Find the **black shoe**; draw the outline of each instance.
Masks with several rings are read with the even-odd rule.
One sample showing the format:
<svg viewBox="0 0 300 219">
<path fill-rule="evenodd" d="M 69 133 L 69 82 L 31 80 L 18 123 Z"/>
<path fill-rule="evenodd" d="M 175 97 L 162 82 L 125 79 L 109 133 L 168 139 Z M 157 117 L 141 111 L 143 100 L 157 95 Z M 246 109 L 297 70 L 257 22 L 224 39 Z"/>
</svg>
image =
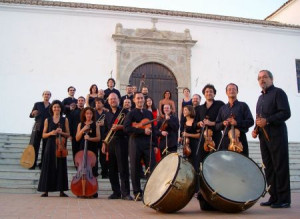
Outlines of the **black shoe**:
<svg viewBox="0 0 300 219">
<path fill-rule="evenodd" d="M 48 193 L 46 193 L 48 192 L 44 193 L 40 196 L 43 197 L 48 197 Z"/>
<path fill-rule="evenodd" d="M 68 197 L 68 195 L 63 192 L 60 192 L 60 197 Z"/>
<path fill-rule="evenodd" d="M 42 163 L 39 163 L 38 166 L 41 171 L 42 165 Z"/>
<path fill-rule="evenodd" d="M 271 204 L 271 208 L 290 208 L 290 203 L 276 203 L 278 202 Z"/>
<path fill-rule="evenodd" d="M 123 196 L 122 199 L 125 200 L 132 201 L 134 199 L 129 195 L 125 196 Z"/>
<path fill-rule="evenodd" d="M 260 205 L 261 206 L 270 206 L 275 202 L 269 201 L 265 202 L 261 202 Z"/>
<path fill-rule="evenodd" d="M 95 198 L 98 198 L 98 193 L 97 192 L 91 197 Z"/>
<path fill-rule="evenodd" d="M 107 179 L 108 177 L 108 175 L 102 175 L 102 179 Z"/>
<path fill-rule="evenodd" d="M 112 194 L 107 198 L 110 199 L 121 199 L 121 195 L 119 195 L 114 193 Z"/>
</svg>

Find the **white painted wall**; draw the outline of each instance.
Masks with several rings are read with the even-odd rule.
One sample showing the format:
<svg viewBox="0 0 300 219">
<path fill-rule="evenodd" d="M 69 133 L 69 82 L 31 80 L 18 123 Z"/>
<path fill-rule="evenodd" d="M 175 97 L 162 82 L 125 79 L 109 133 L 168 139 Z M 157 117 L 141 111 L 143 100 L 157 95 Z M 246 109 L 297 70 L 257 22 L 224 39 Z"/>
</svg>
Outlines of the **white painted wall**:
<svg viewBox="0 0 300 219">
<path fill-rule="evenodd" d="M 0 132 L 15 133 L 30 133 L 33 121 L 28 117 L 35 101 L 41 101 L 42 90 L 49 89 L 52 93 L 52 100 L 65 98 L 67 94 L 67 87 L 73 85 L 77 88 L 76 96 L 86 95 L 91 84 L 95 83 L 101 88 L 106 88 L 106 81 L 110 76 L 110 71 L 115 69 L 115 43 L 111 37 L 114 32 L 116 23 L 122 23 L 124 28 L 152 28 L 151 15 L 133 14 L 120 12 L 28 6 L 17 6 L 2 4 L 0 10 L 0 94 L 1 101 L 0 126 Z M 182 32 L 189 27 L 193 39 L 199 41 L 192 49 L 191 69 L 192 73 L 192 93 L 201 93 L 202 87 L 207 83 L 213 83 L 217 90 L 216 99 L 220 99 L 226 102 L 225 87 L 230 81 L 239 84 L 239 100 L 247 102 L 255 117 L 255 107 L 260 91 L 257 81 L 257 74 L 260 69 L 269 69 L 274 73 L 275 85 L 284 89 L 288 95 L 292 112 L 292 116 L 288 123 L 290 141 L 300 141 L 297 126 L 300 122 L 300 116 L 297 111 L 300 107 L 299 96 L 296 81 L 295 59 L 300 59 L 300 29 L 279 28 L 250 24 L 240 24 L 229 22 L 211 21 L 198 19 L 154 16 L 158 18 L 157 28 L 161 30 L 168 30 Z"/>
<path fill-rule="evenodd" d="M 300 0 L 294 0 L 285 7 L 281 9 L 275 14 L 266 20 L 274 21 L 277 21 L 281 23 L 292 24 L 296 25 L 300 25 Z"/>
</svg>

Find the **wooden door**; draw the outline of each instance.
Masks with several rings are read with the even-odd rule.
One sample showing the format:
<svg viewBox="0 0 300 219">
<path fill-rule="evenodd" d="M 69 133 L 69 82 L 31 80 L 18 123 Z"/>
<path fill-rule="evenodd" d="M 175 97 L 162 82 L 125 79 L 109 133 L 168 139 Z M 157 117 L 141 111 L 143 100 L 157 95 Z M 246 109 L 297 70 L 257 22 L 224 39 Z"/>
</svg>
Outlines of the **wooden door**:
<svg viewBox="0 0 300 219">
<path fill-rule="evenodd" d="M 149 92 L 149 96 L 153 98 L 157 108 L 160 100 L 163 99 L 163 93 L 167 90 L 171 90 L 172 99 L 175 103 L 176 108 L 176 112 L 178 112 L 177 106 L 178 100 L 177 81 L 173 74 L 168 68 L 163 65 L 158 63 L 150 62 L 151 63 L 146 63 L 139 66 L 133 71 L 129 79 L 129 84 L 137 86 L 138 89 L 140 84 L 143 73 L 145 76 L 145 83 L 148 88 Z"/>
</svg>

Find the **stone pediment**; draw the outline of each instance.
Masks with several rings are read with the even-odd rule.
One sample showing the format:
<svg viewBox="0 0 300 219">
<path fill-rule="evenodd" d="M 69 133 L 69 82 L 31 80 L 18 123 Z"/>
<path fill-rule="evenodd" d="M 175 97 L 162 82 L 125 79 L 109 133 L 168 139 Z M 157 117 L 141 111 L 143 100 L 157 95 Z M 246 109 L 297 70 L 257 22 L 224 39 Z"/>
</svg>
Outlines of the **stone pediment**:
<svg viewBox="0 0 300 219">
<path fill-rule="evenodd" d="M 141 28 L 133 29 L 127 29 L 122 27 L 122 23 L 121 25 L 120 23 L 116 25 L 116 30 L 114 35 L 112 36 L 114 40 L 122 40 L 126 39 L 126 41 L 136 41 L 136 42 L 140 41 L 156 43 L 160 43 L 162 42 L 170 44 L 170 43 L 181 44 L 188 44 L 193 45 L 198 41 L 192 40 L 189 29 L 185 29 L 185 31 L 183 32 L 164 31 L 158 30 L 154 27 L 151 29 L 145 29 Z"/>
</svg>

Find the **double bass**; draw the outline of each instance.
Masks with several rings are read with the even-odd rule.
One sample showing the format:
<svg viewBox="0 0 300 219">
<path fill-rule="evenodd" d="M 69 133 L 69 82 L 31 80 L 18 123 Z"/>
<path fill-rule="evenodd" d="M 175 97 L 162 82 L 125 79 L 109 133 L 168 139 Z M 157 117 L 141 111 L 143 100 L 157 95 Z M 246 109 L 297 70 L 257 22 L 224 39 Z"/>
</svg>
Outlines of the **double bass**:
<svg viewBox="0 0 300 219">
<path fill-rule="evenodd" d="M 94 167 L 96 163 L 96 158 L 95 154 L 87 149 L 88 144 L 88 140 L 85 139 L 84 146 L 84 150 L 82 150 L 76 153 L 75 160 L 75 164 L 77 168 L 77 172 L 75 176 L 73 178 L 71 184 L 71 190 L 73 194 L 79 197 L 90 197 L 97 193 L 98 189 L 98 185 L 97 178 L 93 176 L 92 169 L 92 167 Z M 85 132 L 85 135 L 87 135 L 89 130 Z"/>
</svg>

